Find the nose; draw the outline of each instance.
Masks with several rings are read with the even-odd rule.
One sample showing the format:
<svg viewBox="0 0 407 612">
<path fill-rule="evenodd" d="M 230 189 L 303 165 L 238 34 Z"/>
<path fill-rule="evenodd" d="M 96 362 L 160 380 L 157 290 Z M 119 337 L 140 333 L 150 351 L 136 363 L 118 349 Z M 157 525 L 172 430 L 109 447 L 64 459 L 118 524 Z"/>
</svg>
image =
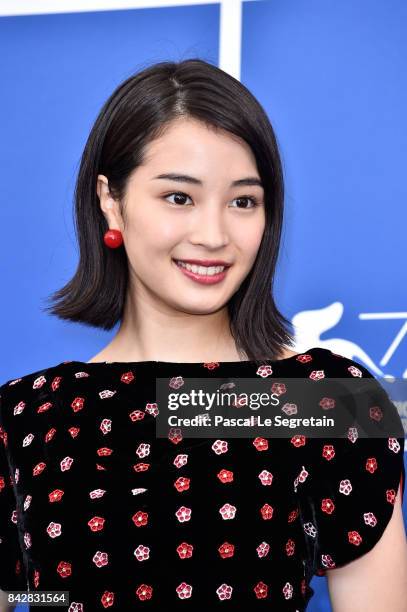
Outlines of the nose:
<svg viewBox="0 0 407 612">
<path fill-rule="evenodd" d="M 191 225 L 189 229 L 189 241 L 193 244 L 205 247 L 210 250 L 215 250 L 223 247 L 229 243 L 229 238 L 227 230 L 225 215 L 224 211 L 220 208 L 218 202 L 213 205 L 202 206 L 196 213 L 191 220 Z"/>
</svg>

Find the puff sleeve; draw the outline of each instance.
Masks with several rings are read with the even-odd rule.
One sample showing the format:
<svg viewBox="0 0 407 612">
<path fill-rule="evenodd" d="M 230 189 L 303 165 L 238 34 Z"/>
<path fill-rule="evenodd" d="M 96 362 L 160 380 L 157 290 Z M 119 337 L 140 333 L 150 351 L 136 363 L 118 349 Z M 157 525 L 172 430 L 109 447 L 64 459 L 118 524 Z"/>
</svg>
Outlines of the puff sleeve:
<svg viewBox="0 0 407 612">
<path fill-rule="evenodd" d="M 2 413 L 4 408 L 3 393 L 3 386 L 0 386 L 0 505 L 0 589 L 4 591 L 17 590 L 26 590 L 27 586 L 25 576 L 22 551 L 20 545 L 17 524 L 17 505 L 13 485 L 13 478 L 10 472 L 7 451 L 7 433 L 3 425 Z"/>
<path fill-rule="evenodd" d="M 294 485 L 298 501 L 299 515 L 305 542 L 306 563 L 311 575 L 325 576 L 327 570 L 345 565 L 370 551 L 380 539 L 391 518 L 399 488 L 403 500 L 405 485 L 404 450 L 404 435 L 402 423 L 396 407 L 382 386 L 367 369 L 356 362 L 349 360 L 351 364 L 348 375 L 360 376 L 361 388 L 364 379 L 369 379 L 369 385 L 359 394 L 359 420 L 347 429 L 343 437 L 306 438 Z M 388 419 L 397 426 L 395 435 L 383 435 L 383 419 Z M 370 433 L 367 438 L 358 435 L 362 428 Z M 377 435 L 373 432 L 377 427 Z"/>
</svg>

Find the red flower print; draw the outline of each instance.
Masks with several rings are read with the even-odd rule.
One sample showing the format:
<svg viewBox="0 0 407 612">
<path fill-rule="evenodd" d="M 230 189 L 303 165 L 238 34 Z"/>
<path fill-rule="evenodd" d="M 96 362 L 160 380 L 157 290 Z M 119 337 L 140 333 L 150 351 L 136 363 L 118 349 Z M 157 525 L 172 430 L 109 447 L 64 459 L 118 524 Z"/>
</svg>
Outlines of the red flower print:
<svg viewBox="0 0 407 612">
<path fill-rule="evenodd" d="M 95 532 L 103 530 L 105 521 L 105 519 L 101 517 L 97 516 L 96 516 L 87 522 L 89 523 L 87 523 L 91 530 L 91 531 Z"/>
<path fill-rule="evenodd" d="M 260 437 L 256 437 L 253 441 L 253 445 L 255 446 L 256 450 L 260 451 L 264 451 L 268 449 L 268 440 L 264 438 Z"/>
<path fill-rule="evenodd" d="M 264 504 L 260 510 L 262 517 L 265 520 L 269 520 L 272 518 L 273 514 L 273 509 L 268 503 Z"/>
<path fill-rule="evenodd" d="M 149 443 L 143 443 L 139 444 L 136 450 L 136 454 L 141 458 L 145 458 L 144 457 L 149 455 L 150 453 L 150 448 L 151 448 Z"/>
<path fill-rule="evenodd" d="M 270 486 L 272 483 L 273 479 L 273 475 L 268 471 L 264 469 L 258 476 L 260 480 L 262 485 L 266 486 Z"/>
<path fill-rule="evenodd" d="M 38 389 L 42 387 L 46 382 L 46 380 L 45 376 L 41 375 L 34 380 L 33 385 L 33 389 Z"/>
<path fill-rule="evenodd" d="M 23 439 L 23 443 L 22 446 L 25 447 L 29 446 L 34 438 L 34 434 L 30 433 Z"/>
<path fill-rule="evenodd" d="M 153 590 L 153 589 L 150 585 L 144 584 L 142 584 L 137 588 L 136 593 L 138 597 L 141 601 L 144 601 L 152 598 Z"/>
<path fill-rule="evenodd" d="M 359 546 L 362 541 L 362 538 L 358 532 L 356 531 L 349 531 L 348 534 L 348 539 L 349 543 Z"/>
<path fill-rule="evenodd" d="M 398 438 L 390 437 L 388 439 L 388 448 L 394 452 L 395 453 L 399 453 L 401 448 L 399 441 L 396 439 Z"/>
<path fill-rule="evenodd" d="M 264 541 L 260 543 L 256 549 L 257 554 L 259 558 L 261 558 L 266 557 L 270 550 L 270 546 L 266 541 L 265 543 Z"/>
<path fill-rule="evenodd" d="M 46 402 L 39 406 L 38 410 L 37 408 L 37 413 L 39 413 L 39 414 L 47 411 L 52 407 L 52 403 L 50 402 Z"/>
<path fill-rule="evenodd" d="M 366 470 L 371 473 L 374 473 L 377 469 L 377 462 L 376 458 L 372 457 L 374 458 L 368 458 L 366 461 Z"/>
<path fill-rule="evenodd" d="M 183 466 L 187 463 L 188 459 L 188 455 L 186 454 L 178 454 L 173 461 L 173 465 L 174 465 L 178 468 L 179 468 Z"/>
<path fill-rule="evenodd" d="M 324 444 L 322 451 L 322 457 L 328 460 L 330 460 L 334 458 L 335 456 L 335 449 L 333 445 L 328 444 Z"/>
<path fill-rule="evenodd" d="M 137 495 L 147 491 L 149 489 L 138 487 L 140 488 L 135 488 L 131 490 L 131 491 L 133 495 Z"/>
<path fill-rule="evenodd" d="M 369 414 L 370 418 L 374 421 L 381 421 L 383 418 L 383 412 L 380 406 L 371 406 L 369 409 Z"/>
<path fill-rule="evenodd" d="M 140 544 L 134 551 L 134 555 L 138 561 L 143 561 L 149 559 L 150 552 L 150 548 L 146 546 Z"/>
<path fill-rule="evenodd" d="M 282 408 L 282 411 L 285 415 L 290 416 L 298 413 L 298 409 L 297 404 L 293 403 L 285 403 Z"/>
<path fill-rule="evenodd" d="M 133 466 L 134 471 L 138 472 L 142 472 L 146 471 L 150 468 L 150 464 L 148 463 L 138 463 Z"/>
<path fill-rule="evenodd" d="M 186 522 L 190 520 L 191 516 L 191 509 L 184 506 L 181 506 L 175 513 L 177 518 L 179 522 Z"/>
<path fill-rule="evenodd" d="M 224 520 L 229 520 L 235 518 L 236 511 L 236 507 L 228 503 L 225 503 L 219 510 L 219 511 L 221 515 Z"/>
<path fill-rule="evenodd" d="M 61 379 L 62 381 L 62 376 L 55 376 L 51 383 L 51 389 L 54 391 L 58 389 L 60 385 Z"/>
<path fill-rule="evenodd" d="M 298 508 L 289 513 L 288 518 L 288 523 L 292 523 L 297 517 L 298 515 L 299 517 L 299 512 Z"/>
<path fill-rule="evenodd" d="M 396 491 L 393 489 L 388 489 L 390 490 L 386 490 L 386 498 L 388 502 L 394 505 L 396 498 Z"/>
<path fill-rule="evenodd" d="M 221 558 L 229 558 L 234 556 L 235 545 L 234 547 L 234 545 L 229 543 L 230 542 L 224 542 L 218 549 L 219 555 L 220 553 Z"/>
<path fill-rule="evenodd" d="M 256 594 L 257 599 L 263 599 L 267 597 L 268 593 L 268 585 L 261 581 L 259 582 L 258 582 L 254 588 L 255 596 Z"/>
<path fill-rule="evenodd" d="M 285 547 L 287 556 L 291 556 L 294 554 L 295 550 L 295 541 L 291 539 L 289 539 L 286 543 Z"/>
<path fill-rule="evenodd" d="M 309 378 L 312 380 L 320 380 L 325 378 L 325 374 L 323 370 L 315 370 L 314 372 L 313 370 L 309 376 Z"/>
<path fill-rule="evenodd" d="M 103 497 L 103 496 L 106 492 L 105 490 L 101 489 L 96 489 L 92 491 L 89 494 L 90 499 L 95 499 Z"/>
<path fill-rule="evenodd" d="M 305 436 L 301 434 L 297 434 L 291 438 L 291 445 L 292 443 L 294 447 L 297 448 L 304 446 L 306 442 L 306 438 Z"/>
<path fill-rule="evenodd" d="M 287 390 L 286 385 L 282 383 L 273 383 L 271 387 L 272 394 L 278 395 L 279 396 L 285 394 Z"/>
<path fill-rule="evenodd" d="M 335 408 L 336 402 L 334 398 L 324 397 L 319 401 L 319 405 L 323 410 L 327 410 Z"/>
<path fill-rule="evenodd" d="M 60 523 L 50 522 L 46 530 L 48 534 L 51 538 L 55 538 L 61 535 L 62 530 L 61 525 Z"/>
<path fill-rule="evenodd" d="M 313 358 L 312 355 L 308 354 L 301 354 L 295 357 L 295 360 L 300 362 L 301 363 L 307 363 L 311 362 Z"/>
<path fill-rule="evenodd" d="M 31 547 L 32 543 L 32 541 L 31 534 L 28 532 L 26 532 L 25 531 L 23 540 L 24 540 L 25 547 L 27 550 Z M 13 522 L 15 522 L 14 519 Z"/>
<path fill-rule="evenodd" d="M 109 591 L 104 591 L 104 592 L 101 598 L 101 602 L 103 607 L 106 608 L 113 606 L 114 602 L 114 593 Z"/>
<path fill-rule="evenodd" d="M 80 428 L 78 427 L 70 427 L 68 430 L 69 433 L 74 440 L 78 435 L 80 431 Z"/>
<path fill-rule="evenodd" d="M 304 468 L 306 467 L 302 466 L 302 469 L 298 477 L 299 482 L 305 482 L 305 481 L 309 475 L 309 472 Z"/>
<path fill-rule="evenodd" d="M 111 431 L 112 421 L 111 419 L 104 418 L 101 422 L 99 428 L 101 432 L 105 435 Z"/>
<path fill-rule="evenodd" d="M 116 391 L 104 390 L 100 392 L 99 392 L 98 396 L 99 394 L 100 399 L 105 399 L 113 397 L 116 393 Z"/>
<path fill-rule="evenodd" d="M 56 433 L 56 428 L 51 428 L 46 434 L 44 438 L 45 442 L 47 443 L 53 439 Z"/>
<path fill-rule="evenodd" d="M 18 514 L 16 509 L 14 509 L 11 516 L 11 521 L 15 524 L 17 524 L 17 518 Z"/>
<path fill-rule="evenodd" d="M 181 442 L 183 438 L 181 433 L 181 429 L 172 427 L 169 431 L 168 436 L 168 438 L 172 443 L 177 444 Z"/>
<path fill-rule="evenodd" d="M 33 476 L 36 476 L 42 473 L 46 467 L 46 464 L 43 462 L 39 462 L 33 469 Z"/>
<path fill-rule="evenodd" d="M 129 415 L 129 416 L 133 423 L 141 420 L 145 418 L 145 414 L 143 411 L 139 410 L 133 410 Z"/>
<path fill-rule="evenodd" d="M 57 571 L 60 576 L 60 577 L 65 578 L 70 576 L 72 572 L 72 570 L 71 563 L 64 561 L 60 561 L 57 567 Z"/>
<path fill-rule="evenodd" d="M 38 589 L 40 581 L 40 573 L 38 570 L 34 570 L 34 574 L 33 581 L 35 588 Z"/>
<path fill-rule="evenodd" d="M 284 595 L 285 599 L 291 599 L 293 594 L 293 587 L 288 581 L 284 586 L 282 590 Z"/>
<path fill-rule="evenodd" d="M 233 472 L 229 470 L 225 469 L 222 469 L 217 475 L 218 479 L 223 483 L 228 483 L 233 481 Z"/>
<path fill-rule="evenodd" d="M 233 590 L 233 587 L 224 583 L 223 584 L 219 586 L 216 592 L 220 600 L 222 600 L 231 599 Z"/>
<path fill-rule="evenodd" d="M 191 597 L 192 593 L 192 586 L 184 582 L 183 582 L 177 586 L 176 590 L 177 594 L 180 599 L 187 599 Z"/>
<path fill-rule="evenodd" d="M 329 554 L 325 554 L 321 555 L 321 562 L 323 566 L 329 569 L 337 567 L 336 566 L 336 565 L 332 558 Z"/>
<path fill-rule="evenodd" d="M 184 380 L 182 376 L 175 376 L 177 377 L 172 377 L 169 382 L 169 387 L 176 390 L 184 386 Z"/>
<path fill-rule="evenodd" d="M 132 517 L 132 519 L 134 523 L 137 527 L 139 527 L 147 525 L 148 521 L 148 513 L 143 511 L 139 510 Z"/>
<path fill-rule="evenodd" d="M 228 451 L 228 442 L 223 440 L 216 440 L 212 445 L 211 447 L 214 452 L 218 455 L 219 455 Z"/>
<path fill-rule="evenodd" d="M 68 456 L 69 457 L 65 457 L 60 463 L 60 467 L 61 471 L 68 471 L 71 467 L 74 460 L 73 458 Z"/>
<path fill-rule="evenodd" d="M 303 524 L 303 529 L 306 534 L 312 536 L 310 537 L 315 538 L 317 534 L 317 531 L 314 525 L 310 522 L 307 522 Z"/>
<path fill-rule="evenodd" d="M 112 454 L 113 450 L 107 447 L 104 447 L 97 449 L 97 455 L 100 456 L 109 456 Z"/>
<path fill-rule="evenodd" d="M 349 479 L 345 479 L 340 481 L 339 491 L 345 495 L 349 495 L 351 493 L 352 489 L 352 485 Z"/>
<path fill-rule="evenodd" d="M 120 378 L 120 381 L 126 384 L 130 384 L 135 378 L 133 372 L 129 371 L 124 373 L 123 373 Z"/>
<path fill-rule="evenodd" d="M 193 551 L 193 547 L 192 545 L 185 542 L 182 542 L 177 548 L 176 550 L 180 558 L 183 559 L 190 558 L 192 555 Z"/>
<path fill-rule="evenodd" d="M 219 362 L 208 362 L 203 364 L 203 367 L 207 368 L 209 370 L 213 370 L 219 367 Z"/>
<path fill-rule="evenodd" d="M 97 551 L 93 557 L 92 560 L 95 565 L 99 568 L 108 565 L 109 560 L 108 559 L 108 554 L 105 552 Z"/>
<path fill-rule="evenodd" d="M 373 527 L 376 526 L 377 522 L 377 518 L 376 517 L 372 512 L 367 512 L 369 513 L 364 513 L 363 516 L 365 524 Z"/>
<path fill-rule="evenodd" d="M 178 492 L 181 492 L 189 489 L 190 485 L 190 479 L 185 477 L 180 477 L 175 481 L 174 486 Z"/>
<path fill-rule="evenodd" d="M 55 490 L 51 492 L 48 496 L 49 501 L 50 503 L 57 502 L 61 500 L 64 493 L 65 492 L 60 489 L 55 489 Z"/>
<path fill-rule="evenodd" d="M 157 403 L 147 403 L 145 408 L 145 412 L 155 417 L 159 414 Z"/>
<path fill-rule="evenodd" d="M 323 498 L 321 504 L 321 510 L 327 514 L 332 514 L 335 508 L 335 505 L 331 498 Z"/>
<path fill-rule="evenodd" d="M 76 397 L 73 401 L 72 400 L 71 407 L 75 413 L 83 409 L 84 401 L 85 401 L 84 398 L 80 397 Z"/>
<path fill-rule="evenodd" d="M 263 365 L 259 366 L 256 372 L 256 374 L 263 378 L 265 378 L 273 374 L 273 371 L 271 366 L 269 365 Z"/>
</svg>

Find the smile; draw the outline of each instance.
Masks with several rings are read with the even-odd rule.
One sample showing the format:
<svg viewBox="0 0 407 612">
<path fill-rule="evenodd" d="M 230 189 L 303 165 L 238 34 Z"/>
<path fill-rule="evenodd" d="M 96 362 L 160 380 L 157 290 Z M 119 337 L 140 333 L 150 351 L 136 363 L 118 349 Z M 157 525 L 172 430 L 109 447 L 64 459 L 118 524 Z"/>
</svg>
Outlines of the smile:
<svg viewBox="0 0 407 612">
<path fill-rule="evenodd" d="M 182 273 L 186 276 L 197 282 L 204 284 L 213 284 L 222 281 L 225 277 L 228 269 L 224 266 L 199 266 L 194 264 L 190 264 L 177 260 L 173 260 Z"/>
</svg>

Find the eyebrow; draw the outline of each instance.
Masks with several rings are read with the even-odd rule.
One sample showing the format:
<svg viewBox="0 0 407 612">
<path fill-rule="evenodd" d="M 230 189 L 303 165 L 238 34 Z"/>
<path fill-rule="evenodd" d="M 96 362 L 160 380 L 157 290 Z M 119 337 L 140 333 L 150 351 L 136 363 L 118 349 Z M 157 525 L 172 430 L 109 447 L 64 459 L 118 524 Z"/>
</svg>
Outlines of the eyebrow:
<svg viewBox="0 0 407 612">
<path fill-rule="evenodd" d="M 176 173 L 165 173 L 156 176 L 151 179 L 153 180 L 158 179 L 162 179 L 169 180 L 177 182 L 183 182 L 202 186 L 203 182 L 196 178 L 188 175 Z M 233 180 L 229 187 L 248 186 L 258 186 L 262 188 L 264 187 L 260 179 L 256 177 L 246 177 L 234 181 Z"/>
</svg>

